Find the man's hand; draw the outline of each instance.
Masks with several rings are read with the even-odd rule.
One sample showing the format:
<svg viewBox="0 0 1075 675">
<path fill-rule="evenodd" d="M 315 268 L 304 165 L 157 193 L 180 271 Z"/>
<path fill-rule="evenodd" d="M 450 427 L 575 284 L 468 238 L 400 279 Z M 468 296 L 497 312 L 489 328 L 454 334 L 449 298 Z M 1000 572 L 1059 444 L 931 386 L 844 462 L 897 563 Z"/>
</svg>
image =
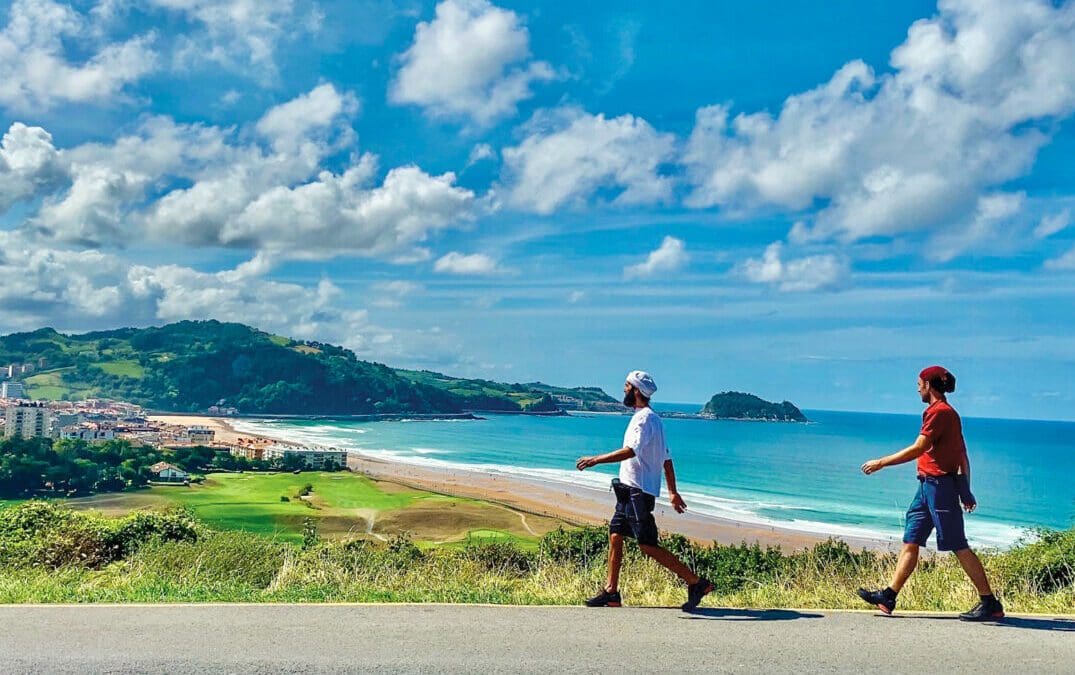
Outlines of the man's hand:
<svg viewBox="0 0 1075 675">
<path fill-rule="evenodd" d="M 680 494 L 676 492 L 672 492 L 669 496 L 671 505 L 673 506 L 677 513 L 682 513 L 686 511 L 687 507 L 683 499 Z"/>
<path fill-rule="evenodd" d="M 598 463 L 595 457 L 591 457 L 582 457 L 577 460 L 576 465 L 577 469 L 581 471 L 596 465 Z"/>
<path fill-rule="evenodd" d="M 869 475 L 878 471 L 885 467 L 882 459 L 875 459 L 866 462 L 860 467 L 864 474 Z"/>
<path fill-rule="evenodd" d="M 961 500 L 962 505 L 965 512 L 970 513 L 976 509 L 977 505 L 976 501 L 966 502 Z"/>
</svg>

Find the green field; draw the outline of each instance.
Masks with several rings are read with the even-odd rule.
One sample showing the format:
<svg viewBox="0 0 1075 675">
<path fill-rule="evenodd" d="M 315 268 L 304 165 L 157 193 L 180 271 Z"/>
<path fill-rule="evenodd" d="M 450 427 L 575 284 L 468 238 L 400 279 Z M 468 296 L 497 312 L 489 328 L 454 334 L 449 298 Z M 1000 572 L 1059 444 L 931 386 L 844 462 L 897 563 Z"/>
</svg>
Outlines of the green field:
<svg viewBox="0 0 1075 675">
<path fill-rule="evenodd" d="M 189 486 L 157 486 L 145 490 L 104 494 L 66 500 L 72 508 L 97 510 L 112 516 L 136 510 L 179 504 L 189 507 L 199 518 L 214 528 L 277 536 L 288 541 L 301 541 L 304 520 L 313 519 L 322 538 L 387 538 L 405 532 L 422 544 L 440 544 L 475 540 L 511 540 L 532 547 L 540 535 L 560 525 L 558 521 L 537 516 L 525 516 L 496 504 L 428 493 L 350 473 L 310 473 L 210 474 L 203 483 Z M 302 499 L 298 496 L 306 484 L 313 486 L 310 494 Z"/>
<path fill-rule="evenodd" d="M 108 374 L 116 376 L 140 379 L 144 376 L 144 369 L 137 361 L 131 360 L 119 360 L 97 364 L 96 367 Z"/>
</svg>

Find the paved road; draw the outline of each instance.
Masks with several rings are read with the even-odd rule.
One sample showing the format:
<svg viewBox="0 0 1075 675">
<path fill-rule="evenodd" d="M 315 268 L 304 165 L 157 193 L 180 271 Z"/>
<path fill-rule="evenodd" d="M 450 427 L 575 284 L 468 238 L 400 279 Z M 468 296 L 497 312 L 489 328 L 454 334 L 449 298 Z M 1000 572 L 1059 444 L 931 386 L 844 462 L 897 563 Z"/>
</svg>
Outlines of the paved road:
<svg viewBox="0 0 1075 675">
<path fill-rule="evenodd" d="M 640 672 L 644 671 L 771 672 L 970 672 L 1075 673 L 1075 619 L 1011 618 L 1000 624 L 970 625 L 948 616 L 901 616 L 887 618 L 865 613 L 727 610 L 707 609 L 692 615 L 665 609 L 532 608 L 475 606 L 265 605 L 0 607 L 0 672 L 358 672 Z"/>
</svg>

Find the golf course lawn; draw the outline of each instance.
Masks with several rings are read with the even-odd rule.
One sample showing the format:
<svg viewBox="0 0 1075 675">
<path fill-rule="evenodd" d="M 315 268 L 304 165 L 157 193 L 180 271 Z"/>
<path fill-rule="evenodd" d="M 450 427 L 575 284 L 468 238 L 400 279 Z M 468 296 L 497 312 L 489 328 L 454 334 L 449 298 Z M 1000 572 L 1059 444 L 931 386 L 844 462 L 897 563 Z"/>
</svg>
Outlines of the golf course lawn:
<svg viewBox="0 0 1075 675">
<path fill-rule="evenodd" d="M 140 509 L 160 508 L 175 504 L 187 505 L 199 518 L 215 529 L 241 530 L 300 542 L 304 522 L 308 517 L 316 524 L 319 535 L 326 538 L 359 537 L 386 539 L 405 532 L 420 544 L 451 544 L 469 540 L 496 541 L 512 540 L 524 546 L 534 546 L 540 536 L 562 524 L 558 520 L 532 515 L 525 515 L 497 504 L 425 492 L 347 472 L 306 472 L 299 474 L 218 473 L 208 475 L 203 483 L 189 486 L 158 486 L 129 492 L 109 493 L 65 500 L 72 508 L 97 510 L 112 516 Z M 308 496 L 298 496 L 308 483 L 312 488 Z"/>
</svg>

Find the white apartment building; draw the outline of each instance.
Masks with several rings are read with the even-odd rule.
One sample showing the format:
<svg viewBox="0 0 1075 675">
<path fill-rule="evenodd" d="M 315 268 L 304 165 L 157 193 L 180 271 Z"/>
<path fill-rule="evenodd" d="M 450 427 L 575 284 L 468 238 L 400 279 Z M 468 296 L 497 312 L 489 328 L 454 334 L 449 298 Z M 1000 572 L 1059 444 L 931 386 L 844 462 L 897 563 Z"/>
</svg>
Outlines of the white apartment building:
<svg viewBox="0 0 1075 675">
<path fill-rule="evenodd" d="M 6 437 L 22 436 L 23 438 L 46 437 L 51 436 L 52 428 L 51 411 L 47 408 L 35 405 L 18 405 L 6 408 L 4 433 Z"/>
<path fill-rule="evenodd" d="M 301 457 L 304 461 L 305 467 L 309 469 L 323 469 L 327 463 L 333 463 L 340 467 L 347 467 L 347 452 L 343 451 L 284 448 L 269 446 L 263 450 L 262 459 L 268 461 L 295 456 Z"/>
</svg>

